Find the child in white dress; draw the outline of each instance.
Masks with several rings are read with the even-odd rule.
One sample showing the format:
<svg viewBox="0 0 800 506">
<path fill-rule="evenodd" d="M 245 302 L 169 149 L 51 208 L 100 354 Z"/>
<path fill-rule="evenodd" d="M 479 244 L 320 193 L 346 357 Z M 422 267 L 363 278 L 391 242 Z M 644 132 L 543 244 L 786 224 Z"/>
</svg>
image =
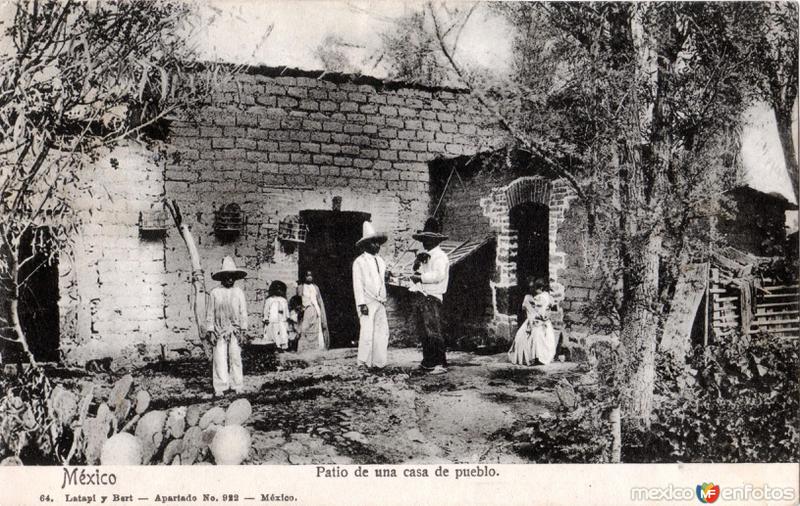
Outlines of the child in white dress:
<svg viewBox="0 0 800 506">
<path fill-rule="evenodd" d="M 542 278 L 528 281 L 529 292 L 523 300 L 523 307 L 526 313 L 526 319 L 518 330 L 513 344 L 508 353 L 509 358 L 512 363 L 519 365 L 534 365 L 537 361 L 544 365 L 549 364 L 555 357 L 557 343 L 554 330 L 549 317 L 550 310 L 556 302 L 547 290 L 547 282 Z"/>
<path fill-rule="evenodd" d="M 274 343 L 279 351 L 285 351 L 288 347 L 289 342 L 288 333 L 288 321 L 289 315 L 288 304 L 286 298 L 286 284 L 280 281 L 273 281 L 270 285 L 268 291 L 268 297 L 265 302 L 263 315 L 264 327 L 264 334 L 263 341 L 266 343 Z"/>
</svg>

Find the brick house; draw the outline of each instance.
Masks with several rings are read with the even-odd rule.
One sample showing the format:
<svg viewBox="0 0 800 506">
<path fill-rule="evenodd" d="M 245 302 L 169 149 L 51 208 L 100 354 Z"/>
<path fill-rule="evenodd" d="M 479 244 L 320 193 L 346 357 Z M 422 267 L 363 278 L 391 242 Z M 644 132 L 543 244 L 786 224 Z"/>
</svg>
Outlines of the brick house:
<svg viewBox="0 0 800 506">
<path fill-rule="evenodd" d="M 251 332 L 259 332 L 262 307 L 269 281 L 281 278 L 293 291 L 299 270 L 312 268 L 326 300 L 334 346 L 348 345 L 358 331 L 350 287 L 350 266 L 363 221 L 367 219 L 391 237 L 381 251 L 390 264 L 405 251 L 417 245 L 410 237 L 436 206 L 442 194 L 442 180 L 454 165 L 479 153 L 494 152 L 508 143 L 484 111 L 460 90 L 421 87 L 363 77 L 262 67 L 250 69 L 212 97 L 212 101 L 189 117 L 174 119 L 169 126 L 165 152 L 154 153 L 140 146 L 124 146 L 97 163 L 91 178 L 92 198 L 82 196 L 73 202 L 81 217 L 81 232 L 69 251 L 33 278 L 27 325 L 31 340 L 43 359 L 77 363 L 106 356 L 135 361 L 195 345 L 190 297 L 190 263 L 180 236 L 167 225 L 161 230 L 150 223 L 162 211 L 164 198 L 177 201 L 198 242 L 209 289 L 214 286 L 210 276 L 225 255 L 232 255 L 250 274 L 242 283 L 249 301 Z M 566 214 L 569 195 L 557 181 L 532 185 L 529 175 L 508 174 L 500 187 L 483 195 L 484 188 L 452 187 L 441 204 L 445 225 L 454 240 L 479 239 L 484 248 L 471 248 L 454 266 L 453 286 L 472 287 L 474 313 L 482 315 L 470 331 L 505 338 L 510 335 L 506 293 L 514 283 L 514 253 L 506 207 L 522 201 L 550 206 L 545 232 L 554 238 Z M 396 345 L 404 342 L 407 316 L 403 290 L 393 290 L 388 309 Z M 241 212 L 241 226 L 232 233 L 218 234 L 220 211 L 233 205 Z M 562 242 L 551 239 L 548 263 L 551 274 L 562 276 L 565 268 Z M 300 222 L 309 228 L 304 244 L 279 238 L 280 225 Z M 465 198 L 464 209 L 479 213 L 474 225 L 455 222 L 455 199 Z M 36 287 L 50 286 L 45 298 Z M 452 289 L 454 301 L 463 289 Z M 52 322 L 40 329 L 36 322 Z"/>
<path fill-rule="evenodd" d="M 269 282 L 280 278 L 293 290 L 300 271 L 311 268 L 325 298 L 333 346 L 347 346 L 356 337 L 358 324 L 352 297 L 350 268 L 364 219 L 390 236 L 381 253 L 392 269 L 406 251 L 419 247 L 410 237 L 434 211 L 450 238 L 452 252 L 451 287 L 445 301 L 451 344 L 469 349 L 482 342 L 509 342 L 516 330 L 520 298 L 519 285 L 528 275 L 546 276 L 566 286 L 566 297 L 555 320 L 564 332 L 589 327 L 580 314 L 594 294 L 583 246 L 585 216 L 565 182 L 536 168 L 536 164 L 512 164 L 503 169 L 485 170 L 481 161 L 503 152 L 509 143 L 488 115 L 462 91 L 386 82 L 370 77 L 259 67 L 240 75 L 191 117 L 175 118 L 168 127 L 165 152 L 152 152 L 138 145 L 121 148 L 96 164 L 91 180 L 92 198 L 80 197 L 73 204 L 82 216 L 81 231 L 67 253 L 32 278 L 25 319 L 32 347 L 41 359 L 78 363 L 107 356 L 135 362 L 181 350 L 197 351 L 189 286 L 191 267 L 183 242 L 172 226 L 156 224 L 165 199 L 176 200 L 197 241 L 209 289 L 215 285 L 209 276 L 229 254 L 250 274 L 241 284 L 248 298 L 251 334 L 260 333 L 262 308 Z M 394 345 L 415 344 L 405 289 L 393 287 L 387 307 Z M 280 225 L 307 225 L 305 243 L 285 239 Z M 233 228 L 219 223 L 224 210 L 236 210 L 240 219 Z"/>
</svg>

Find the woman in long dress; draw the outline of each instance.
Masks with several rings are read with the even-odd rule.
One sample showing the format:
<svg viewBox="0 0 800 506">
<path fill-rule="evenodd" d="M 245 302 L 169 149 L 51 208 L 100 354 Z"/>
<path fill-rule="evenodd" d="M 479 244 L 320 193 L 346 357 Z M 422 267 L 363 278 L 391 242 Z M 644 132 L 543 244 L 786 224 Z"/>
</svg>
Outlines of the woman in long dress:
<svg viewBox="0 0 800 506">
<path fill-rule="evenodd" d="M 303 310 L 300 337 L 298 345 L 298 352 L 302 349 L 319 349 L 323 350 L 329 348 L 329 336 L 325 308 L 320 291 L 317 285 L 313 283 L 313 275 L 312 271 L 306 271 L 303 276 L 298 282 L 297 295 L 301 296 L 303 301 Z"/>
<path fill-rule="evenodd" d="M 508 353 L 510 361 L 517 365 L 535 365 L 536 361 L 545 365 L 551 363 L 555 356 L 557 343 L 554 330 L 549 317 L 549 312 L 555 301 L 547 290 L 547 282 L 542 278 L 529 281 L 529 292 L 523 300 L 523 305 L 526 315 L 526 319 L 517 331 L 514 342 Z"/>
<path fill-rule="evenodd" d="M 263 315 L 264 327 L 263 343 L 274 343 L 279 351 L 283 351 L 287 350 L 289 342 L 288 333 L 288 323 L 289 313 L 287 301 L 285 297 L 286 293 L 286 287 L 285 283 L 276 280 L 271 283 L 268 289 L 268 297 L 265 302 Z"/>
</svg>

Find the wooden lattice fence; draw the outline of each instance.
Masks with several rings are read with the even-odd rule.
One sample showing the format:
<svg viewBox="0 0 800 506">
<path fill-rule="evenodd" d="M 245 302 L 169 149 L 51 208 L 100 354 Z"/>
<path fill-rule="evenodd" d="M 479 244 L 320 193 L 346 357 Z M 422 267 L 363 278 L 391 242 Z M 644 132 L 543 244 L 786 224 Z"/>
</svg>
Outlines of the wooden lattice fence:
<svg viewBox="0 0 800 506">
<path fill-rule="evenodd" d="M 740 266 L 723 261 L 715 261 L 710 270 L 709 294 L 711 318 L 713 333 L 716 337 L 723 337 L 737 331 L 746 334 L 753 334 L 764 331 L 777 337 L 794 338 L 800 337 L 800 288 L 797 283 L 787 284 L 773 278 L 751 276 L 748 270 L 743 273 Z"/>
</svg>

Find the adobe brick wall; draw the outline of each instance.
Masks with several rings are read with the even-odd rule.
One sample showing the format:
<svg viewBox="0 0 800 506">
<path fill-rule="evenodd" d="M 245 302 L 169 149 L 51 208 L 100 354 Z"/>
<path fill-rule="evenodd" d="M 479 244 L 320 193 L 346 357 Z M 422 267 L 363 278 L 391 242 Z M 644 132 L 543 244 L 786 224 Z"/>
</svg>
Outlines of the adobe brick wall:
<svg viewBox="0 0 800 506">
<path fill-rule="evenodd" d="M 452 90 L 415 88 L 368 78 L 354 79 L 341 76 L 317 79 L 302 73 L 261 68 L 242 75 L 214 95 L 211 102 L 192 115 L 184 114 L 170 124 L 167 154 L 162 160 L 147 152 L 138 152 L 119 162 L 123 170 L 114 170 L 106 160 L 98 163 L 92 214 L 86 209 L 83 235 L 76 243 L 75 266 L 62 266 L 61 299 L 62 354 L 69 363 L 107 356 L 151 357 L 178 348 L 196 346 L 189 282 L 191 268 L 180 234 L 171 229 L 163 240 L 145 240 L 138 236 L 138 211 L 160 206 L 164 198 L 177 200 L 198 244 L 209 290 L 216 284 L 209 277 L 227 254 L 251 273 L 241 284 L 247 296 L 252 334 L 259 333 L 262 308 L 268 281 L 281 278 L 293 291 L 298 267 L 298 249 L 285 248 L 277 238 L 278 222 L 303 210 L 331 210 L 334 196 L 342 197 L 341 210 L 370 213 L 375 227 L 390 234 L 381 254 L 389 260 L 412 243 L 411 233 L 422 226 L 430 210 L 429 163 L 436 158 L 468 155 L 497 146 L 505 141 L 467 95 Z M 212 234 L 214 211 L 226 203 L 239 203 L 248 222 L 240 238 L 225 244 Z M 390 325 L 403 312 L 401 300 L 389 302 Z M 102 187 L 109 188 L 114 200 L 104 198 Z"/>
<path fill-rule="evenodd" d="M 260 315 L 268 280 L 283 279 L 293 291 L 299 251 L 283 248 L 276 231 L 279 221 L 302 210 L 331 209 L 334 196 L 342 197 L 342 210 L 368 212 L 377 228 L 390 234 L 382 253 L 387 260 L 412 245 L 411 233 L 421 227 L 440 195 L 436 160 L 493 151 L 506 141 L 467 95 L 451 90 L 417 88 L 365 78 L 329 75 L 319 80 L 307 73 L 261 68 L 241 76 L 218 93 L 191 118 L 185 115 L 171 123 L 168 153 L 164 159 L 139 147 L 126 147 L 98 162 L 90 178 L 93 199 L 83 194 L 73 202 L 82 216 L 80 234 L 73 238 L 72 254 L 60 257 L 59 301 L 62 355 L 67 363 L 108 356 L 121 360 L 137 360 L 196 344 L 189 289 L 190 264 L 182 241 L 174 229 L 163 239 L 145 239 L 139 236 L 138 213 L 160 207 L 164 198 L 177 200 L 196 237 L 211 289 L 210 274 L 229 253 L 252 274 L 241 283 L 247 295 L 253 333 L 260 332 Z M 480 171 L 452 181 L 439 213 L 446 232 L 456 240 L 492 235 L 497 239 L 490 291 L 481 294 L 491 314 L 481 314 L 493 336 L 510 340 L 517 323 L 507 295 L 515 283 L 516 238 L 509 222 L 509 196 L 523 186 L 531 199 L 550 205 L 550 275 L 568 288 L 562 309 L 564 322 L 575 327 L 588 326 L 581 313 L 596 292 L 583 245 L 584 215 L 563 181 L 516 169 L 504 171 Z M 239 204 L 249 220 L 241 238 L 225 245 L 212 235 L 214 209 L 231 202 Z M 392 296 L 387 306 L 394 343 L 414 343 L 406 297 Z M 757 217 L 763 209 L 747 207 L 747 200 L 739 215 Z M 728 233 L 732 241 L 747 226 L 737 222 Z M 777 230 L 782 213 L 777 213 L 766 228 Z M 750 218 L 753 230 L 765 228 L 762 222 Z M 120 161 L 118 170 L 109 162 L 112 157 Z M 753 243 L 747 247 L 755 252 L 762 245 Z"/>
<path fill-rule="evenodd" d="M 499 171 L 482 171 L 470 177 L 464 176 L 463 185 L 460 180 L 451 181 L 441 205 L 438 215 L 442 224 L 450 238 L 457 240 L 465 240 L 494 235 L 494 229 L 490 217 L 485 215 L 480 200 L 489 195 L 492 190 L 507 183 L 508 175 Z"/>
<path fill-rule="evenodd" d="M 342 196 L 342 211 L 370 212 L 374 226 L 390 236 L 381 253 L 389 260 L 411 244 L 411 233 L 422 226 L 430 205 L 428 163 L 435 158 L 470 154 L 502 141 L 486 116 L 464 94 L 451 91 L 388 86 L 373 80 L 365 84 L 301 77 L 275 76 L 258 72 L 241 77 L 214 96 L 212 102 L 197 115 L 196 121 L 177 121 L 171 128 L 170 144 L 174 147 L 173 159 L 165 168 L 165 190 L 168 198 L 176 199 L 187 215 L 196 219 L 201 252 L 207 271 L 214 270 L 224 255 L 233 253 L 237 260 L 253 274 L 243 284 L 251 311 L 251 325 L 258 329 L 267 282 L 281 278 L 293 289 L 297 273 L 298 252 L 283 252 L 274 234 L 280 220 L 303 210 L 331 210 L 333 196 Z M 171 235 L 167 241 L 167 271 L 178 290 L 168 293 L 167 318 L 175 332 L 184 332 L 191 323 L 187 297 L 189 269 L 180 238 Z M 244 235 L 232 244 L 222 244 L 209 234 L 215 209 L 230 201 L 239 204 L 249 221 Z M 394 301 L 388 309 L 391 318 L 397 313 Z"/>
<path fill-rule="evenodd" d="M 518 324 L 512 293 L 517 284 L 516 271 L 517 239 L 515 230 L 511 228 L 510 211 L 517 204 L 528 202 L 542 203 L 549 207 L 549 276 L 566 287 L 566 298 L 553 318 L 558 327 L 564 327 L 563 323 L 580 328 L 587 324 L 581 310 L 595 294 L 593 277 L 585 265 L 585 214 L 565 180 L 552 178 L 528 169 L 515 167 L 510 169 L 480 170 L 461 176 L 465 184 L 451 184 L 440 206 L 439 213 L 444 231 L 457 240 L 491 235 L 496 238 L 497 245 L 493 276 L 490 282 L 492 313 L 488 323 L 489 335 L 506 342 L 512 340 Z"/>
</svg>

